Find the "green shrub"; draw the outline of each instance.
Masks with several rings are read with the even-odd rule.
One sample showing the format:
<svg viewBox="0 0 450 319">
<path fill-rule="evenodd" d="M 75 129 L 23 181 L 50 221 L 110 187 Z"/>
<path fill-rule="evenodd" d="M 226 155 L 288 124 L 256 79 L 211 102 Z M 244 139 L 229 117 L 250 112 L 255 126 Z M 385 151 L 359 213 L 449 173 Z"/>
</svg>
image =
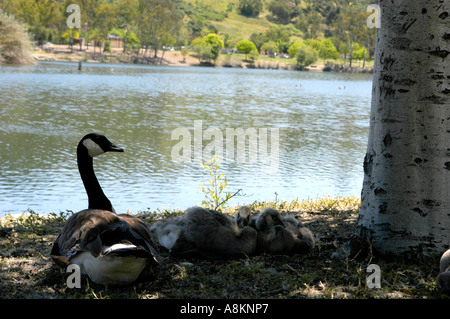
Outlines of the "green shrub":
<svg viewBox="0 0 450 319">
<path fill-rule="evenodd" d="M 198 57 L 200 61 L 205 61 L 209 62 L 213 59 L 215 61 L 218 57 L 221 49 L 223 48 L 224 44 L 220 37 L 216 34 L 211 33 L 206 36 L 202 38 L 197 38 L 192 41 L 192 46 Z"/>
<path fill-rule="evenodd" d="M 111 48 L 111 44 L 110 41 L 105 41 L 104 46 L 103 52 L 105 52 L 105 51 L 110 53 L 112 52 Z"/>
<path fill-rule="evenodd" d="M 248 17 L 257 17 L 262 10 L 263 8 L 263 2 L 260 0 L 240 0 L 239 2 L 238 9 L 240 14 L 245 16 Z"/>
<path fill-rule="evenodd" d="M 31 39 L 24 26 L 13 17 L 4 13 L 0 13 L 0 63 L 17 64 L 29 64 L 34 63 L 34 59 L 32 55 L 32 48 L 33 50 Z"/>
<path fill-rule="evenodd" d="M 215 156 L 208 160 L 202 163 L 201 166 L 209 172 L 210 179 L 208 179 L 209 186 L 199 185 L 205 195 L 205 199 L 201 205 L 207 209 L 222 210 L 230 199 L 236 195 L 241 191 L 240 189 L 234 193 L 225 192 L 224 191 L 228 184 L 228 180 L 224 173 L 219 173 L 220 165 L 217 156 Z M 222 199 L 222 193 L 224 192 L 224 197 Z"/>
<path fill-rule="evenodd" d="M 317 51 L 313 48 L 307 45 L 301 45 L 298 50 L 296 57 L 297 63 L 300 67 L 306 67 L 314 63 L 318 60 L 318 55 Z"/>
<path fill-rule="evenodd" d="M 256 47 L 254 43 L 252 41 L 248 40 L 242 40 L 238 42 L 236 46 L 236 49 L 242 53 L 246 54 L 246 58 L 244 59 L 247 59 L 247 55 L 254 51 L 258 52 Z"/>
</svg>

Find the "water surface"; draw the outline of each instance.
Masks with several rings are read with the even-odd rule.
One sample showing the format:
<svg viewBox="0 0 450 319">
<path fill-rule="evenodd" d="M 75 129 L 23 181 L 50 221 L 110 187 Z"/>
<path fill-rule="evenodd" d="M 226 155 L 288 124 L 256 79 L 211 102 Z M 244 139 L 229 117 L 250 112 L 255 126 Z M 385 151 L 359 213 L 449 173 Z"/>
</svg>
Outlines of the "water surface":
<svg viewBox="0 0 450 319">
<path fill-rule="evenodd" d="M 335 196 L 360 195 L 363 176 L 362 166 L 368 135 L 372 75 L 341 74 L 291 71 L 188 67 L 159 67 L 84 63 L 81 73 L 76 63 L 40 63 L 34 66 L 0 66 L 0 216 L 9 213 L 21 213 L 30 209 L 38 213 L 46 213 L 70 210 L 77 211 L 87 207 L 87 198 L 76 166 L 76 145 L 83 135 L 90 132 L 104 133 L 115 144 L 125 149 L 125 153 L 106 153 L 94 159 L 96 174 L 106 194 L 112 202 L 117 212 L 137 212 L 141 210 L 161 208 L 184 208 L 200 204 L 204 197 L 199 186 L 209 178 L 208 172 L 194 160 L 178 163 L 172 158 L 172 150 L 179 141 L 172 139 L 172 133 L 179 128 L 188 130 L 194 140 L 194 123 L 202 123 L 202 133 L 211 128 L 218 129 L 225 137 L 227 128 L 279 130 L 279 152 L 277 169 L 269 174 L 261 170 L 263 164 L 259 157 L 255 163 L 231 161 L 222 163 L 221 168 L 228 178 L 228 191 L 233 192 L 241 188 L 245 196 L 235 197 L 230 204 L 250 203 L 256 200 L 274 200 L 276 191 L 279 199 L 303 199 L 326 195 Z M 203 140 L 203 147 L 211 141 Z"/>
</svg>

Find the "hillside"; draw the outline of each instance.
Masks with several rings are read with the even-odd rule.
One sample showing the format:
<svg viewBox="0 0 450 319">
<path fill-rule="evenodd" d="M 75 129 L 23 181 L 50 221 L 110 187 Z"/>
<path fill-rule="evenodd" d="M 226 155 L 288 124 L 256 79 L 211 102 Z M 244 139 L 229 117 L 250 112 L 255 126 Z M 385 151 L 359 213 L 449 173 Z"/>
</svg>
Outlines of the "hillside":
<svg viewBox="0 0 450 319">
<path fill-rule="evenodd" d="M 367 27 L 366 22 L 368 15 L 366 9 L 371 0 L 336 0 L 332 1 L 310 0 L 129 0 L 83 0 L 80 9 L 80 28 L 68 26 L 67 21 L 74 18 L 66 10 L 68 1 L 46 0 L 0 0 L 0 13 L 14 16 L 21 23 L 26 26 L 33 39 L 40 45 L 49 42 L 56 44 L 69 44 L 75 40 L 84 41 L 100 47 L 104 51 L 111 52 L 110 36 L 121 38 L 127 44 L 123 51 L 151 60 L 149 49 L 154 51 L 153 57 L 157 57 L 157 51 L 170 47 L 179 47 L 192 46 L 193 41 L 209 34 L 217 34 L 223 43 L 220 47 L 233 50 L 240 40 L 251 40 L 260 54 L 287 54 L 290 46 L 297 42 L 310 41 L 307 45 L 314 49 L 319 58 L 336 60 L 339 56 L 349 58 L 349 65 L 352 66 L 352 59 L 363 60 L 370 59 L 374 52 L 376 31 Z M 319 48 L 323 44 L 311 42 L 329 40 L 327 48 Z M 204 42 L 198 49 L 207 55 Z M 322 53 L 331 46 L 334 53 Z M 260 51 L 264 44 L 265 51 Z M 298 56 L 289 53 L 290 57 Z M 211 58 L 216 61 L 217 56 Z"/>
<path fill-rule="evenodd" d="M 201 20 L 203 26 L 221 35 L 227 34 L 238 41 L 250 38 L 253 33 L 263 33 L 271 28 L 280 28 L 287 31 L 291 37 L 300 39 L 329 37 L 335 35 L 333 31 L 340 15 L 359 13 L 364 13 L 368 5 L 377 1 L 365 0 L 356 0 L 352 1 L 344 0 L 327 1 L 305 0 L 288 1 L 284 0 L 272 1 L 287 4 L 285 13 L 281 7 L 276 11 L 281 17 L 283 13 L 288 15 L 285 19 L 274 14 L 276 8 L 271 8 L 271 0 L 177 0 L 176 5 L 186 16 L 188 21 Z M 262 9 L 257 16 L 246 16 L 241 13 L 239 4 L 243 2 L 261 1 Z M 192 10 L 184 10 L 187 6 Z"/>
</svg>

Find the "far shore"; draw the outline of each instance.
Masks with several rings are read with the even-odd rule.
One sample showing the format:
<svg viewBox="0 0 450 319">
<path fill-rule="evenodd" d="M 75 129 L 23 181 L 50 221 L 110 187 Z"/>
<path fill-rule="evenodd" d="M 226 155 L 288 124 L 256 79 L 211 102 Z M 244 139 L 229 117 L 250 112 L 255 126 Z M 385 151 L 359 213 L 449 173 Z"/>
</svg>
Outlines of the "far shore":
<svg viewBox="0 0 450 319">
<path fill-rule="evenodd" d="M 262 56 L 256 61 L 246 61 L 244 55 L 238 54 L 229 55 L 225 54 L 220 55 L 215 64 L 207 63 L 201 63 L 194 53 L 190 52 L 184 57 L 180 51 L 159 51 L 155 59 L 153 50 L 148 51 L 144 59 L 143 54 L 123 53 L 123 48 L 113 48 L 111 52 L 100 52 L 100 48 L 91 46 L 80 49 L 78 45 L 74 45 L 72 50 L 69 45 L 52 45 L 50 46 L 37 46 L 33 54 L 36 61 L 51 61 L 105 63 L 139 64 L 148 65 L 179 66 L 198 66 L 227 67 L 254 69 L 254 68 L 265 69 L 294 70 L 298 70 L 298 67 L 292 61 L 292 59 L 272 58 Z M 346 63 L 341 65 L 337 63 L 331 68 L 319 63 L 302 69 L 302 70 L 320 72 L 324 71 L 358 73 L 372 73 L 373 69 L 372 65 L 361 68 L 359 61 L 355 61 L 354 65 L 351 69 Z"/>
</svg>

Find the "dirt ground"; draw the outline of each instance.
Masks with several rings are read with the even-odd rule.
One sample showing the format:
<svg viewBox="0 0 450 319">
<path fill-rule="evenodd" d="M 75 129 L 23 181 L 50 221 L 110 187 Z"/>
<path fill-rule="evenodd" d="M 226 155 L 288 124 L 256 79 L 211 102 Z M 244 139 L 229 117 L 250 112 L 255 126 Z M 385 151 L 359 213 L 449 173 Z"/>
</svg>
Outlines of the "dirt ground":
<svg viewBox="0 0 450 319">
<path fill-rule="evenodd" d="M 100 52 L 99 47 L 88 46 L 90 47 L 83 46 L 81 50 L 78 45 L 74 45 L 72 50 L 69 45 L 53 45 L 49 46 L 44 45 L 35 48 L 34 56 L 37 61 L 65 61 L 78 62 L 81 60 L 85 62 L 99 62 L 103 61 L 120 62 L 134 62 L 130 59 L 142 57 L 143 53 L 142 51 L 138 54 L 133 54 L 129 52 L 123 53 L 123 48 L 112 48 L 110 52 Z M 157 63 L 161 62 L 162 65 L 183 66 L 199 65 L 199 61 L 191 55 L 187 55 L 185 61 L 180 52 L 172 51 L 165 51 L 162 62 L 158 59 Z M 150 51 L 146 53 L 146 57 L 153 57 L 155 51 Z M 161 58 L 163 51 L 158 51 L 158 57 Z"/>
</svg>

